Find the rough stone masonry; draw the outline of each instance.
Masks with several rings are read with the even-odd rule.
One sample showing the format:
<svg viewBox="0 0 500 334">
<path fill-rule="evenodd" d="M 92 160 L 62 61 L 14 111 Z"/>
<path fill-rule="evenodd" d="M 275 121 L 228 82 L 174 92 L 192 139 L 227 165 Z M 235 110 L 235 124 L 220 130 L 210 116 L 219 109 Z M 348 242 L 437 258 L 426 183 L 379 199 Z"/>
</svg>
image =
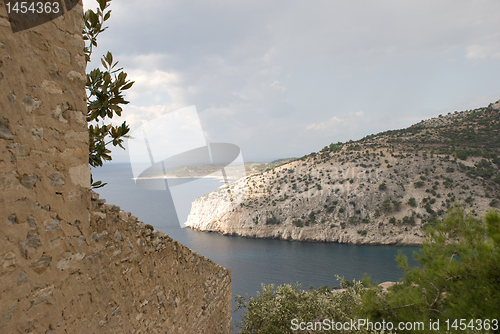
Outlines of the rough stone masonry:
<svg viewBox="0 0 500 334">
<path fill-rule="evenodd" d="M 88 163 L 88 138 L 86 118 L 84 44 L 81 33 L 83 25 L 81 3 L 63 16 L 37 27 L 12 34 L 4 3 L 0 1 L 0 333 L 229 333 L 231 325 L 231 291 L 229 271 L 206 259 L 113 205 L 108 205 L 90 190 L 90 171 Z"/>
</svg>

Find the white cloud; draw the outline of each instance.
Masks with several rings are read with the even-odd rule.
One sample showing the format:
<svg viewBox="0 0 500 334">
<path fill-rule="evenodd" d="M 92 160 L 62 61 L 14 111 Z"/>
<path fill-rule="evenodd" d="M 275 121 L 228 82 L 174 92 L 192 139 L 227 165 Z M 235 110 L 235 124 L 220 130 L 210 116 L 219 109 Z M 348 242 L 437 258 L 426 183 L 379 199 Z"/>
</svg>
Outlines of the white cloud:
<svg viewBox="0 0 500 334">
<path fill-rule="evenodd" d="M 466 55 L 465 55 L 468 60 L 476 61 L 480 61 L 492 59 L 500 59 L 500 45 L 482 45 L 474 44 L 466 47 Z"/>
<path fill-rule="evenodd" d="M 179 75 L 158 70 L 147 71 L 140 69 L 137 69 L 128 71 L 128 76 L 127 78 L 135 82 L 132 88 L 127 93 L 127 98 L 133 101 L 146 97 L 156 97 L 157 95 L 168 96 L 174 101 L 178 100 L 180 93 L 178 87 L 180 82 Z"/>
<path fill-rule="evenodd" d="M 275 81 L 271 84 L 271 88 L 272 87 L 283 93 L 287 90 L 286 89 L 280 82 L 281 81 Z"/>
<path fill-rule="evenodd" d="M 335 116 L 326 121 L 318 123 L 314 123 L 306 126 L 305 130 L 308 131 L 312 130 L 321 131 L 328 131 L 337 130 L 341 127 L 348 129 L 353 129 L 358 127 L 360 122 L 363 123 L 367 120 L 363 119 L 364 113 L 362 110 L 357 112 L 350 112 L 347 114 L 340 117 Z"/>
<path fill-rule="evenodd" d="M 337 127 L 337 125 L 343 124 L 345 122 L 344 119 L 335 116 L 330 119 L 326 121 L 318 123 L 314 123 L 310 125 L 308 125 L 305 129 L 306 131 L 313 130 L 321 130 L 319 131 L 325 130 L 329 130 L 333 129 Z"/>
</svg>

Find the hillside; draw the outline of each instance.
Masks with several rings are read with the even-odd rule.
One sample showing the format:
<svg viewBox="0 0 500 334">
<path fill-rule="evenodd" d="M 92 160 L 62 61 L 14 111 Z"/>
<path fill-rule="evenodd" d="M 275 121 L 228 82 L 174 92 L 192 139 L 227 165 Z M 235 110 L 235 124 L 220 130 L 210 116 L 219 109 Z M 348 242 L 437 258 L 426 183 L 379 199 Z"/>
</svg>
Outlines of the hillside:
<svg viewBox="0 0 500 334">
<path fill-rule="evenodd" d="M 330 144 L 320 151 L 263 172 L 253 174 L 230 184 L 230 189 L 222 189 L 199 198 L 194 202 L 186 225 L 197 230 L 260 238 L 278 238 L 288 240 L 317 241 L 363 244 L 388 244 L 419 245 L 423 239 L 423 228 L 442 216 L 454 203 L 459 202 L 474 214 L 480 215 L 490 208 L 499 206 L 500 101 L 485 108 L 453 113 L 423 121 L 405 129 L 388 131 L 345 143 Z"/>
</svg>

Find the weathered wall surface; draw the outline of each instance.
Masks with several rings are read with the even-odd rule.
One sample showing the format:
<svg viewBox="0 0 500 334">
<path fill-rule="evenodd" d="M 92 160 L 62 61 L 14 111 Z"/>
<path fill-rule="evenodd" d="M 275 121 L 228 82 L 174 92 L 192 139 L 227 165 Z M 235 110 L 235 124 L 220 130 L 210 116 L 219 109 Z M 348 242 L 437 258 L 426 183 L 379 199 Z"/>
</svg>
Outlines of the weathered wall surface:
<svg viewBox="0 0 500 334">
<path fill-rule="evenodd" d="M 19 333 L 226 333 L 230 331 L 231 307 L 230 275 L 228 271 L 176 242 L 161 232 L 153 231 L 117 207 L 106 205 L 90 191 L 90 170 L 88 166 L 88 141 L 84 84 L 85 65 L 81 35 L 83 10 L 80 4 L 60 18 L 37 27 L 13 34 L 8 21 L 4 4 L 0 1 L 0 333 Z"/>
</svg>

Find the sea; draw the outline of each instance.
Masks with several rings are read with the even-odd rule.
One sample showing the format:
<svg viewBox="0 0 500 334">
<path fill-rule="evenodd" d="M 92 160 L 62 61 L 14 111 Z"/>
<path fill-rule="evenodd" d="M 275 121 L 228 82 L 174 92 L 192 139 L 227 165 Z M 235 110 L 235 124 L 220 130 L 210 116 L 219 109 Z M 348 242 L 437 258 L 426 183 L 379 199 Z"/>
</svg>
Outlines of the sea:
<svg viewBox="0 0 500 334">
<path fill-rule="evenodd" d="M 136 216 L 142 221 L 167 234 L 184 245 L 231 271 L 233 296 L 244 295 L 255 296 L 257 291 L 262 291 L 261 284 L 301 284 L 303 288 L 327 286 L 331 287 L 338 286 L 337 275 L 348 280 L 359 280 L 367 273 L 373 282 L 398 281 L 404 274 L 397 264 L 395 258 L 399 250 L 408 256 L 410 265 L 417 265 L 412 254 L 420 248 L 406 246 L 356 245 L 332 243 L 320 243 L 248 238 L 196 231 L 188 228 L 182 228 L 178 221 L 185 222 L 192 203 L 195 198 L 218 189 L 223 183 L 216 179 L 199 179 L 184 184 L 175 190 L 175 205 L 169 190 L 150 190 L 139 188 L 134 182 L 130 163 L 108 163 L 101 167 L 92 169 L 93 178 L 108 183 L 103 188 L 95 189 L 107 203 L 117 205 Z M 242 310 L 233 314 L 233 322 L 241 320 Z M 236 305 L 233 298 L 233 312 Z"/>
</svg>

